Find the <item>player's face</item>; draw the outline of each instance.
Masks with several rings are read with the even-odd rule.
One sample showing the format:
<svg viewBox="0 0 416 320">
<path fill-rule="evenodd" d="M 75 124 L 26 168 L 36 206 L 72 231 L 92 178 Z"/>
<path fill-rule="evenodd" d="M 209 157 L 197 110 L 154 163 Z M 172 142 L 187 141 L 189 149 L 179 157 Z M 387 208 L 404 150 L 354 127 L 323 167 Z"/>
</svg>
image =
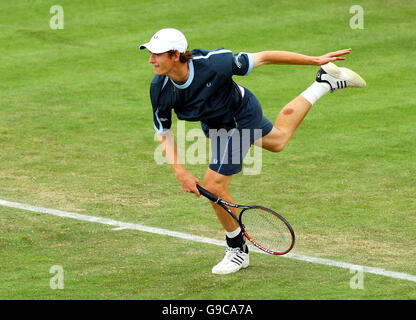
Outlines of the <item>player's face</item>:
<svg viewBox="0 0 416 320">
<path fill-rule="evenodd" d="M 153 53 L 150 53 L 149 63 L 154 67 L 154 71 L 156 75 L 165 75 L 169 73 L 172 69 L 174 65 L 174 61 L 170 55 L 166 52 L 164 53 L 157 54 Z"/>
</svg>

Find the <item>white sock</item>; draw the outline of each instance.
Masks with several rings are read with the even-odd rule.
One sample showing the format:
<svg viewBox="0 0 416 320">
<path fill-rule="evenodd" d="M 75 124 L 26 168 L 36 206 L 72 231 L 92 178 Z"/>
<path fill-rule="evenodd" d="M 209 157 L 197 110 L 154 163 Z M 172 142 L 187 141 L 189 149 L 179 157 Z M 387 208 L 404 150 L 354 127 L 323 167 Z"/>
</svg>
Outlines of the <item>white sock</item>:
<svg viewBox="0 0 416 320">
<path fill-rule="evenodd" d="M 319 82 L 315 81 L 312 85 L 299 95 L 301 95 L 302 96 L 313 105 L 315 102 L 325 94 L 330 91 L 330 86 L 326 83 Z"/>
<path fill-rule="evenodd" d="M 227 237 L 231 239 L 232 238 L 236 237 L 241 231 L 241 229 L 239 226 L 237 229 L 231 232 L 226 231 L 226 233 Z"/>
</svg>

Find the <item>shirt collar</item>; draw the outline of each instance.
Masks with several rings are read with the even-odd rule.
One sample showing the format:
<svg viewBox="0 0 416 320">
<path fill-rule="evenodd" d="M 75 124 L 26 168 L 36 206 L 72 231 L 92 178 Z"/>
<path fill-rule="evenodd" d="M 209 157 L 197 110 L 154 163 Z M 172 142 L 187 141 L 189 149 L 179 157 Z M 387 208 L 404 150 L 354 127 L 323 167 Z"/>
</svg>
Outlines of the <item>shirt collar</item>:
<svg viewBox="0 0 416 320">
<path fill-rule="evenodd" d="M 190 72 L 189 71 L 189 76 L 187 80 L 184 84 L 180 85 L 171 80 L 170 80 L 173 84 L 173 85 L 179 89 L 184 89 L 188 87 L 189 87 L 193 80 L 194 76 L 194 68 L 192 60 L 189 60 L 188 64 Z"/>
</svg>

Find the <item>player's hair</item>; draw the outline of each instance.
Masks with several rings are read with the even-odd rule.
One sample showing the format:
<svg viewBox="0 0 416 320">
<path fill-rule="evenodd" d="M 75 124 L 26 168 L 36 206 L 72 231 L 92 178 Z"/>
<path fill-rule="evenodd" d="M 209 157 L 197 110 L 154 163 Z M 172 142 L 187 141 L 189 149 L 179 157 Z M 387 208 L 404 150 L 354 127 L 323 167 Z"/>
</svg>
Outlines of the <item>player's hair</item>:
<svg viewBox="0 0 416 320">
<path fill-rule="evenodd" d="M 192 53 L 189 51 L 184 52 L 186 53 L 180 53 L 180 62 L 185 63 L 192 59 L 193 57 Z M 171 56 L 175 55 L 176 50 L 172 50 L 168 51 L 168 54 Z"/>
</svg>

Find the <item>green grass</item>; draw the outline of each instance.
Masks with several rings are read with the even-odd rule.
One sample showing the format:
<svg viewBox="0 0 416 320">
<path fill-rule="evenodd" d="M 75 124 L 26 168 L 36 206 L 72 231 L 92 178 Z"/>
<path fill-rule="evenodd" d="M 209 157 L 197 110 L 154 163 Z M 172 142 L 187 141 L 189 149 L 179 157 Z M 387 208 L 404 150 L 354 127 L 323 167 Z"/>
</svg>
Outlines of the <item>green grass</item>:
<svg viewBox="0 0 416 320">
<path fill-rule="evenodd" d="M 277 154 L 263 152 L 262 174 L 252 176 L 236 175 L 229 188 L 237 202 L 256 203 L 277 209 L 291 222 L 298 236 L 294 253 L 316 256 L 416 275 L 415 188 L 416 183 L 415 78 L 416 39 L 416 4 L 412 1 L 366 1 L 362 3 L 365 21 L 363 30 L 351 30 L 349 25 L 351 1 L 239 1 L 199 1 L 172 3 L 161 1 L 28 1 L 0 2 L 0 151 L 0 199 L 59 209 L 222 239 L 223 231 L 206 201 L 183 192 L 168 165 L 156 165 L 153 156 L 156 146 L 149 95 L 149 84 L 153 76 L 147 53 L 138 51 L 138 44 L 147 41 L 154 32 L 164 27 L 177 27 L 186 34 L 191 48 L 226 48 L 235 51 L 288 50 L 314 55 L 349 47 L 354 50 L 341 65 L 357 70 L 368 83 L 365 89 L 333 93 L 317 102 L 283 153 Z M 347 270 L 255 254 L 251 255 L 251 267 L 235 275 L 216 277 L 209 270 L 222 256 L 222 248 L 130 230 L 111 231 L 111 227 L 0 207 L 0 299 L 415 299 L 416 286 L 413 282 L 366 274 L 364 290 L 353 290 L 348 286 L 352 274 Z M 317 68 L 300 66 L 267 66 L 235 80 L 253 91 L 261 102 L 266 116 L 273 121 L 282 107 L 311 84 Z M 49 7 L 57 4 L 63 5 L 65 21 L 64 30 L 51 30 Z M 51 290 L 49 268 L 60 264 L 65 272 L 65 290 Z M 207 165 L 189 165 L 187 169 L 202 180 Z M 186 123 L 186 129 L 198 128 L 198 123 Z"/>
<path fill-rule="evenodd" d="M 19 226 L 18 232 L 7 226 L 5 231 L 13 235 L 1 244 L 11 258 L 2 262 L 2 273 L 7 281 L 2 282 L 2 298 L 24 299 L 31 298 L 54 299 L 231 299 L 333 299 L 334 297 L 346 299 L 368 299 L 415 298 L 412 283 L 371 275 L 364 275 L 365 290 L 352 290 L 349 285 L 352 274 L 347 270 L 315 265 L 252 253 L 252 266 L 240 273 L 227 276 L 219 276 L 211 274 L 210 269 L 219 255 L 218 247 L 202 244 L 195 244 L 162 236 L 128 230 L 124 231 L 112 231 L 105 226 L 75 221 L 0 208 L 2 223 L 9 221 Z M 52 290 L 49 286 L 49 280 L 53 275 L 48 272 L 53 265 L 62 265 L 64 272 L 64 290 Z M 143 246 L 156 241 L 162 250 L 154 250 L 154 245 Z M 315 290 L 311 290 L 312 282 L 320 294 L 317 298 Z"/>
</svg>

